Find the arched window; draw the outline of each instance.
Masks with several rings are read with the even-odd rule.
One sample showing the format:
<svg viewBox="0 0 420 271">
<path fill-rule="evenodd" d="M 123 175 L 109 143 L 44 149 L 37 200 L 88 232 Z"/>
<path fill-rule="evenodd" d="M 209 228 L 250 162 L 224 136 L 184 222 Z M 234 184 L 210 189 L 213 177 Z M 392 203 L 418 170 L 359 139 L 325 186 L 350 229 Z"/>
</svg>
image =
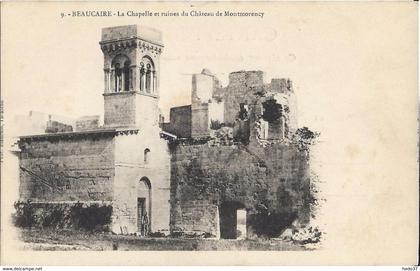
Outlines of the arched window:
<svg viewBox="0 0 420 271">
<path fill-rule="evenodd" d="M 142 91 L 148 93 L 155 93 L 156 87 L 155 71 L 155 67 L 153 62 L 151 58 L 147 56 L 146 56 L 144 57 L 143 57 L 140 63 L 140 91 Z"/>
<path fill-rule="evenodd" d="M 144 151 L 144 163 L 147 164 L 149 163 L 150 159 L 150 149 L 146 148 Z"/>
<path fill-rule="evenodd" d="M 129 91 L 130 89 L 130 61 L 128 57 L 124 55 L 118 55 L 113 59 L 111 67 L 111 77 L 112 87 L 114 92 Z"/>
</svg>

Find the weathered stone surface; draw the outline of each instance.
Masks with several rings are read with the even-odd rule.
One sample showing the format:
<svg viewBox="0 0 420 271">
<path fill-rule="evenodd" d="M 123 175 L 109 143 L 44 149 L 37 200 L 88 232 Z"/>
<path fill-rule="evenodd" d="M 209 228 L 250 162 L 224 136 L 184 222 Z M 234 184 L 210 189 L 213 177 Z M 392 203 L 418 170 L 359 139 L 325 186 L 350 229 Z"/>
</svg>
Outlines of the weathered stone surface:
<svg viewBox="0 0 420 271">
<path fill-rule="evenodd" d="M 162 36 L 161 32 L 152 28 L 147 27 L 138 25 L 129 25 L 125 26 L 120 26 L 104 28 L 102 30 L 102 35 L 101 42 L 108 41 L 122 40 L 136 37 L 141 38 L 145 40 L 155 42 L 161 44 L 162 40 Z"/>
<path fill-rule="evenodd" d="M 203 103 L 201 104 L 192 104 L 191 108 L 192 112 L 192 120 L 191 137 L 196 138 L 203 138 L 208 137 L 210 133 L 209 128 L 208 104 L 207 103 Z"/>
<path fill-rule="evenodd" d="M 97 129 L 99 129 L 100 124 L 99 121 L 100 117 L 99 115 L 95 115 L 93 116 L 84 116 L 76 120 L 75 128 L 76 132 L 81 131 L 87 131 Z"/>
<path fill-rule="evenodd" d="M 165 140 L 159 138 L 158 130 L 153 131 L 145 131 L 146 137 L 140 131 L 138 135 L 124 136 L 119 136 L 115 138 L 115 176 L 113 190 L 113 223 L 112 230 L 117 233 L 131 233 L 138 232 L 138 212 L 137 199 L 142 197 L 146 198 L 147 204 L 146 210 L 151 221 L 150 225 L 152 232 L 169 230 L 170 194 L 170 161 L 167 143 Z M 150 188 L 150 193 L 143 190 L 147 189 L 142 181 L 146 181 Z M 146 148 L 149 152 L 147 154 L 147 159 L 144 157 Z"/>
<path fill-rule="evenodd" d="M 71 132 L 73 131 L 73 127 L 70 125 L 56 121 L 48 120 L 46 126 L 45 133 L 54 133 L 67 132 Z"/>
<path fill-rule="evenodd" d="M 261 71 L 241 71 L 229 73 L 229 83 L 226 87 L 222 87 L 216 77 L 204 70 L 199 74 L 194 74 L 192 80 L 191 109 L 191 126 L 180 124 L 179 126 L 166 124 L 162 127 L 166 130 L 164 131 L 173 132 L 182 127 L 188 127 L 192 138 L 205 138 L 211 135 L 210 131 L 216 126 L 225 126 L 234 127 L 235 138 L 243 138 L 251 133 L 243 129 L 243 124 L 248 120 L 247 111 L 252 107 L 254 111 L 253 114 L 264 118 L 262 137 L 268 140 L 282 140 L 298 129 L 297 123 L 296 100 L 293 90 L 292 83 L 289 79 L 272 79 L 269 84 L 264 84 L 264 73 Z M 270 110 L 266 107 L 266 103 L 274 103 L 279 107 L 280 113 L 276 118 L 268 121 L 265 118 Z M 171 111 L 171 123 L 176 122 L 186 116 L 185 112 L 177 110 Z M 190 133 L 186 132 L 181 137 Z"/>
<path fill-rule="evenodd" d="M 276 236 L 286 227 L 296 220 L 303 224 L 308 222 L 310 187 L 308 153 L 294 145 L 289 135 L 297 128 L 295 101 L 291 81 L 287 79 L 274 79 L 268 84 L 264 84 L 263 71 L 244 71 L 234 72 L 229 75 L 229 85 L 223 88 L 217 78 L 206 69 L 193 76 L 191 105 L 171 109 L 171 125 L 162 127 L 170 133 L 162 133 L 159 128 L 158 116 L 160 57 L 162 49 L 160 32 L 134 26 L 105 28 L 102 33 L 101 49 L 104 54 L 104 127 L 100 127 L 96 118 L 81 122 L 75 127 L 79 132 L 22 137 L 20 141 L 20 199 L 33 201 L 40 205 L 41 213 L 46 205 L 60 204 L 57 210 L 69 210 L 68 205 L 79 201 L 89 205 L 97 201 L 106 202 L 112 209 L 110 228 L 113 232 L 125 234 L 141 232 L 144 217 L 148 218 L 147 227 L 151 232 L 162 231 L 180 232 L 196 235 L 228 238 L 242 236 L 245 229 L 249 238 L 258 235 Z M 241 214 L 241 229 L 234 227 L 237 223 L 237 209 Z M 243 232 L 237 236 L 237 230 Z"/>
<path fill-rule="evenodd" d="M 104 102 L 105 110 L 104 121 L 104 125 L 109 127 L 126 126 L 134 126 L 136 123 L 136 112 L 135 93 L 129 92 L 122 92 L 117 94 L 104 95 Z"/>
<path fill-rule="evenodd" d="M 99 131 L 87 133 L 76 133 L 72 135 L 58 135 L 43 137 L 30 137 L 22 138 L 20 142 L 20 200 L 44 203 L 84 202 L 88 204 L 99 201 L 108 201 L 113 208 L 111 230 L 117 233 L 134 233 L 139 231 L 139 224 L 137 199 L 142 197 L 147 198 L 147 207 L 151 231 L 169 231 L 170 193 L 170 161 L 168 147 L 166 141 L 160 138 L 158 128 L 153 128 L 142 133 L 122 132 L 122 131 L 104 134 Z M 146 194 L 139 189 L 143 180 L 147 180 L 150 190 Z"/>
<path fill-rule="evenodd" d="M 20 196 L 21 200 L 30 199 L 33 201 L 69 201 L 112 200 L 112 189 L 114 173 L 114 142 L 112 137 L 108 136 L 99 136 L 96 134 L 89 134 L 82 138 L 71 138 L 53 137 L 36 140 L 24 139 L 20 140 L 19 145 L 21 150 L 19 166 L 20 166 Z"/>
<path fill-rule="evenodd" d="M 192 118 L 191 105 L 186 106 L 174 107 L 170 109 L 170 123 L 164 123 L 163 130 L 173 134 L 180 138 L 187 138 L 191 137 Z"/>
<path fill-rule="evenodd" d="M 296 147 L 277 144 L 264 149 L 258 146 L 246 146 L 241 144 L 228 146 L 210 146 L 206 144 L 195 145 L 189 144 L 178 144 L 172 147 L 171 170 L 171 202 L 172 206 L 171 219 L 171 229 L 177 231 L 182 230 L 187 232 L 200 230 L 207 231 L 214 236 L 218 235 L 216 222 L 219 216 L 215 210 L 226 202 L 237 202 L 245 206 L 249 217 L 249 232 L 258 232 L 260 225 L 251 217 L 265 208 L 272 213 L 303 220 L 308 220 L 308 210 L 305 198 L 309 192 L 309 165 L 306 157 L 306 153 L 298 151 Z M 198 206 L 196 212 L 192 206 Z M 279 225 L 279 230 L 283 227 Z M 204 209 L 207 211 L 198 211 Z"/>
</svg>

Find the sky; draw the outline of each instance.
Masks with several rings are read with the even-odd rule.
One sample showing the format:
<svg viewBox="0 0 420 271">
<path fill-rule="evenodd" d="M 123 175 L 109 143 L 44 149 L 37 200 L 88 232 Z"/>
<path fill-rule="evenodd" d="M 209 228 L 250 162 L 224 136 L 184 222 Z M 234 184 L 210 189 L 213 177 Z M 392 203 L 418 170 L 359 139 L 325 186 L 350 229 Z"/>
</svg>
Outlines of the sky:
<svg viewBox="0 0 420 271">
<path fill-rule="evenodd" d="M 323 124 L 330 116 L 322 113 L 326 107 L 342 106 L 341 100 L 348 99 L 349 103 L 358 97 L 349 94 L 368 86 L 366 75 L 372 61 L 382 61 L 381 49 L 392 49 L 404 51 L 403 44 L 383 43 L 391 34 L 396 41 L 404 39 L 405 31 L 395 33 L 386 28 L 378 26 L 384 18 L 370 17 L 364 8 L 357 11 L 367 14 L 356 20 L 347 12 L 344 6 L 337 6 L 335 10 L 307 5 L 281 6 L 274 12 L 264 6 L 257 8 L 244 4 L 241 8 L 217 7 L 216 10 L 245 10 L 266 12 L 263 18 L 178 17 L 142 18 L 131 17 L 105 18 L 59 18 L 60 11 L 91 10 L 83 4 L 76 8 L 63 5 L 45 13 L 38 7 L 21 9 L 11 16 L 23 16 L 25 20 L 13 20 L 13 40 L 4 46 L 6 71 L 14 75 L 10 79 L 4 78 L 2 95 L 7 112 L 21 114 L 30 110 L 75 117 L 98 114 L 103 115 L 103 56 L 98 43 L 102 27 L 129 24 L 142 24 L 162 31 L 165 48 L 161 56 L 160 106 L 167 119 L 169 107 L 190 104 L 191 74 L 200 72 L 204 68 L 209 68 L 226 86 L 229 72 L 241 70 L 264 70 L 267 82 L 272 78 L 289 78 L 293 81 L 298 103 L 300 126 L 311 126 L 316 130 L 324 130 Z M 196 7 L 185 6 L 159 9 L 163 11 L 199 10 L 212 11 L 215 7 L 204 3 Z M 117 9 L 138 11 L 149 10 L 156 11 L 156 8 L 134 7 L 130 4 L 122 5 Z M 395 65 L 398 60 L 389 56 Z M 374 44 L 370 37 L 376 37 Z"/>
<path fill-rule="evenodd" d="M 328 221 L 331 246 L 339 248 L 360 259 L 372 259 L 375 248 L 389 228 L 393 228 L 399 244 L 391 243 L 383 244 L 383 250 L 392 253 L 395 260 L 401 243 L 412 244 L 413 224 L 403 223 L 411 218 L 404 210 L 411 210 L 418 202 L 410 193 L 417 191 L 417 50 L 417 10 L 413 3 L 394 2 L 348 3 L 246 3 L 239 4 L 225 3 L 214 4 L 203 2 L 194 5 L 186 2 L 158 4 L 148 3 L 60 3 L 2 3 L 2 77 L 1 83 L 5 114 L 5 126 L 12 125 L 11 116 L 33 110 L 73 117 L 103 114 L 103 56 L 99 46 L 102 27 L 132 24 L 144 25 L 162 31 L 164 47 L 161 57 L 160 106 L 167 117 L 169 107 L 190 104 L 191 74 L 198 73 L 204 68 L 209 68 L 226 86 L 229 73 L 240 70 L 265 70 L 267 83 L 271 78 L 290 78 L 293 82 L 298 104 L 298 123 L 321 133 L 315 152 L 316 156 L 312 165 L 324 184 L 323 193 L 328 200 L 324 210 L 324 221 Z M 178 11 L 187 10 L 215 11 L 219 10 L 264 12 L 264 17 L 164 17 L 60 18 L 60 13 L 76 10 L 109 10 L 117 11 Z M 347 215 L 337 223 L 337 210 Z M 357 238 L 367 233 L 371 234 L 368 239 Z M 357 248 L 364 247 L 368 252 Z"/>
</svg>

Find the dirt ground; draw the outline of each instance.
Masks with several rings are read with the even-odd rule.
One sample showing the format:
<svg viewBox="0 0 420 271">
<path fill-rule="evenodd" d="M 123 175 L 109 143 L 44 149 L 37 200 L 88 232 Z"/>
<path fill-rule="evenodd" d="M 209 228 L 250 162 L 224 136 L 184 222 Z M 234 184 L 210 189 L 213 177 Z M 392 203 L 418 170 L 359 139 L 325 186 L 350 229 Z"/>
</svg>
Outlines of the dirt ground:
<svg viewBox="0 0 420 271">
<path fill-rule="evenodd" d="M 200 250 L 204 251 L 221 250 L 250 250 L 257 251 L 274 250 L 279 251 L 302 250 L 306 250 L 305 247 L 288 242 L 274 239 L 266 240 L 218 240 L 212 239 L 178 238 L 164 237 L 158 238 L 115 235 L 108 233 L 94 233 L 78 232 L 66 230 L 44 230 L 26 229 L 20 231 L 20 237 L 23 242 L 23 249 L 30 250 L 91 250 L 95 251 L 108 250 L 121 250 L 125 251 L 152 250 L 158 251 L 165 250 Z"/>
</svg>

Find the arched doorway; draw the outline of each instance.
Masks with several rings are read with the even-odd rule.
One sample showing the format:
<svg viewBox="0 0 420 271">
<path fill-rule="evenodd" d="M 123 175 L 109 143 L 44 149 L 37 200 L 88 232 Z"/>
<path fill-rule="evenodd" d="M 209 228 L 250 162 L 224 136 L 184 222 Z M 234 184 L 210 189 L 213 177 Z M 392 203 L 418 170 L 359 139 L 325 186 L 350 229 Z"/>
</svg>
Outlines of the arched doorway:
<svg viewBox="0 0 420 271">
<path fill-rule="evenodd" d="M 229 201 L 231 202 L 225 202 L 221 205 L 219 210 L 220 224 L 220 237 L 223 239 L 246 239 L 246 213 L 245 206 L 238 202 Z"/>
<path fill-rule="evenodd" d="M 137 194 L 137 230 L 142 236 L 146 236 L 150 232 L 151 220 L 151 183 L 147 177 L 142 177 L 138 183 Z"/>
</svg>

